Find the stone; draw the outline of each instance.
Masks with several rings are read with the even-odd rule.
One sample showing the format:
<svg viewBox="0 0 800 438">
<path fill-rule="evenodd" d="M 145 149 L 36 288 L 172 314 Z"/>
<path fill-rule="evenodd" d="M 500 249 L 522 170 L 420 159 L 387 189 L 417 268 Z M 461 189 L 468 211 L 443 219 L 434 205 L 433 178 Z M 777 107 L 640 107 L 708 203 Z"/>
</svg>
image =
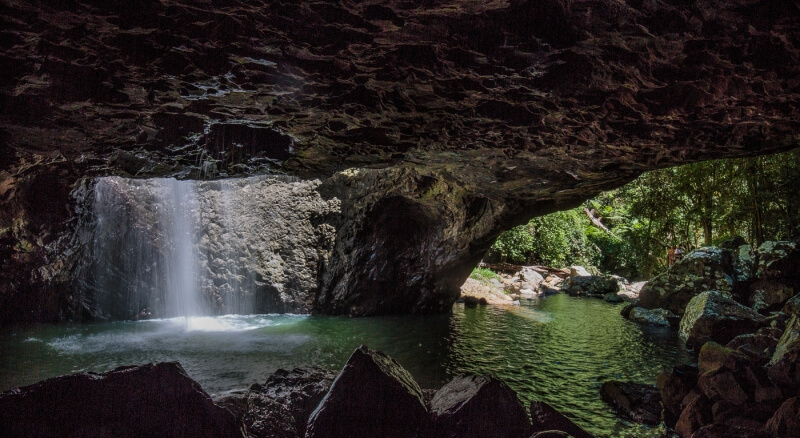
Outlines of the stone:
<svg viewBox="0 0 800 438">
<path fill-rule="evenodd" d="M 570 278 L 577 277 L 588 277 L 594 275 L 585 268 L 577 265 L 574 265 L 569 267 L 570 273 Z"/>
<path fill-rule="evenodd" d="M 603 296 L 603 300 L 609 303 L 614 304 L 625 302 L 624 298 L 618 295 L 618 293 L 614 292 L 612 293 L 608 293 Z"/>
<path fill-rule="evenodd" d="M 758 403 L 744 403 L 738 405 L 725 400 L 719 400 L 712 407 L 712 418 L 714 424 L 723 424 L 758 430 L 763 428 L 765 424 L 772 416 L 775 411 L 775 407 L 770 404 Z"/>
<path fill-rule="evenodd" d="M 684 400 L 682 411 L 675 425 L 675 432 L 682 438 L 690 438 L 698 430 L 704 426 L 711 424 L 712 420 L 711 405 L 707 398 L 701 394 L 694 392 L 690 392 Z"/>
<path fill-rule="evenodd" d="M 309 418 L 305 437 L 311 438 L 353 436 L 412 437 L 422 437 L 427 433 L 429 422 L 421 391 L 411 375 L 396 362 L 381 352 L 370 350 L 363 345 L 356 349 L 332 384 L 330 389 Z"/>
<path fill-rule="evenodd" d="M 800 389 L 800 315 L 793 315 L 788 324 L 785 331 L 778 342 L 773 355 L 767 366 L 769 379 L 779 387 L 795 390 Z"/>
<path fill-rule="evenodd" d="M 665 272 L 655 277 L 642 287 L 639 296 L 639 306 L 649 309 L 661 308 L 666 309 L 678 315 L 683 315 L 686 308 L 692 298 L 704 292 L 714 290 L 724 294 L 730 295 L 733 289 L 734 257 L 731 251 L 715 247 L 704 247 L 691 252 Z"/>
<path fill-rule="evenodd" d="M 552 430 L 550 431 L 543 431 L 534 433 L 530 438 L 570 438 L 574 436 L 562 431 Z"/>
<path fill-rule="evenodd" d="M 749 363 L 749 358 L 744 354 L 727 346 L 723 346 L 715 342 L 711 341 L 704 344 L 701 348 L 698 355 L 698 370 L 701 375 L 711 371 L 723 368 L 735 371 L 740 369 L 744 365 Z"/>
<path fill-rule="evenodd" d="M 577 425 L 568 418 L 544 402 L 532 401 L 529 408 L 532 420 L 532 430 L 534 433 L 543 433 L 555 431 L 561 431 L 575 438 L 593 438 L 593 436 Z"/>
<path fill-rule="evenodd" d="M 772 437 L 779 438 L 795 438 L 800 430 L 800 398 L 793 397 L 786 400 L 769 420 L 766 425 L 765 429 Z"/>
<path fill-rule="evenodd" d="M 682 403 L 684 399 L 692 390 L 696 386 L 698 375 L 698 368 L 688 365 L 678 365 L 670 372 L 660 374 L 657 378 L 657 385 L 659 389 L 660 396 L 663 407 L 662 416 L 665 423 L 670 427 L 674 427 L 683 409 Z"/>
<path fill-rule="evenodd" d="M 660 326 L 669 326 L 674 324 L 670 322 L 676 320 L 680 317 L 667 310 L 663 309 L 647 309 L 640 307 L 634 307 L 629 311 L 628 318 L 632 321 L 641 324 Z"/>
<path fill-rule="evenodd" d="M 87 372 L 58 377 L 0 394 L 0 424 L 4 435 L 46 437 L 69 436 L 96 436 L 133 437 L 153 436 L 172 437 L 244 437 L 241 427 L 232 413 L 226 409 L 216 405 L 200 385 L 191 379 L 177 362 L 171 362 L 134 366 L 126 366 L 104 373 Z"/>
<path fill-rule="evenodd" d="M 759 312 L 764 313 L 774 310 L 780 310 L 788 300 L 796 295 L 796 287 L 779 279 L 759 279 L 751 284 L 749 290 L 749 305 L 755 310 Z"/>
<path fill-rule="evenodd" d="M 661 401 L 658 388 L 654 385 L 649 385 L 630 382 L 607 381 L 602 384 L 600 389 L 600 393 L 603 400 L 614 408 L 621 417 L 627 418 L 639 423 L 653 425 L 659 424 L 661 420 Z"/>
<path fill-rule="evenodd" d="M 280 369 L 271 375 L 263 385 L 253 385 L 244 398 L 246 405 L 242 417 L 249 434 L 254 438 L 276 436 L 281 435 L 304 437 L 308 418 L 328 391 L 337 374 L 318 368 L 312 368 L 306 369 L 296 368 L 290 371 Z"/>
<path fill-rule="evenodd" d="M 774 330 L 769 327 L 759 329 L 757 333 L 739 335 L 726 344 L 726 347 L 734 349 L 748 356 L 750 360 L 762 366 L 766 364 L 771 358 L 778 343 L 779 338 L 769 331 Z"/>
<path fill-rule="evenodd" d="M 530 267 L 523 267 L 518 273 L 520 281 L 523 285 L 523 287 L 528 288 L 534 291 L 538 290 L 540 284 L 544 281 L 544 277 L 537 271 Z"/>
<path fill-rule="evenodd" d="M 764 320 L 763 316 L 733 300 L 728 294 L 712 290 L 700 294 L 691 299 L 680 322 L 680 329 L 679 336 L 689 347 L 697 349 L 710 340 L 724 344 L 740 334 L 754 332 Z"/>
<path fill-rule="evenodd" d="M 587 296 L 602 297 L 608 294 L 616 294 L 619 290 L 619 283 L 613 277 L 604 275 L 593 275 L 579 276 L 575 275 L 562 282 L 561 289 L 571 295 Z"/>
<path fill-rule="evenodd" d="M 795 315 L 800 314 L 800 294 L 797 294 L 788 300 L 784 306 L 783 311 L 784 312 L 791 315 Z"/>
<path fill-rule="evenodd" d="M 490 436 L 510 438 L 522 438 L 528 436 L 531 426 L 524 408 L 514 391 L 501 381 L 489 376 L 462 375 L 449 382 L 436 393 L 430 403 L 430 410 L 433 426 L 433 436 L 449 438 L 476 438 Z"/>
<path fill-rule="evenodd" d="M 719 424 L 712 424 L 701 428 L 691 435 L 692 438 L 771 438 L 772 436 L 765 432 L 759 429 L 743 427 L 733 425 Z"/>
<path fill-rule="evenodd" d="M 783 241 L 765 241 L 757 250 L 758 258 L 757 271 L 758 277 L 762 279 L 771 278 L 779 278 L 789 276 L 797 276 L 800 272 L 800 253 L 795 242 Z"/>
</svg>

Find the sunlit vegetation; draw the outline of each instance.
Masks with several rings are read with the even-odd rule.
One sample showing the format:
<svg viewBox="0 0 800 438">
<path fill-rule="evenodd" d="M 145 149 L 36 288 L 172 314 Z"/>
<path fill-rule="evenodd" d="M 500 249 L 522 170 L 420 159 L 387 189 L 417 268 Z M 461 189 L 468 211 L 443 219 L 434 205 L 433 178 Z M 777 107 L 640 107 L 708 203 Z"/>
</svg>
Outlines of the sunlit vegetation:
<svg viewBox="0 0 800 438">
<path fill-rule="evenodd" d="M 470 274 L 470 278 L 480 281 L 484 283 L 489 283 L 493 279 L 499 280 L 502 278 L 497 274 L 489 269 L 477 267 L 477 268 L 473 269 L 472 273 Z"/>
<path fill-rule="evenodd" d="M 531 263 L 561 267 L 575 264 L 596 266 L 602 271 L 634 278 L 648 278 L 666 268 L 665 250 L 676 245 L 687 249 L 716 244 L 739 235 L 751 244 L 756 246 L 767 240 L 796 239 L 800 236 L 800 151 L 796 150 L 787 153 L 753 158 L 710 161 L 646 173 L 631 183 L 619 189 L 604 193 L 578 208 L 538 218 L 504 233 L 499 237 L 487 256 L 490 260 L 503 260 L 514 263 Z"/>
</svg>

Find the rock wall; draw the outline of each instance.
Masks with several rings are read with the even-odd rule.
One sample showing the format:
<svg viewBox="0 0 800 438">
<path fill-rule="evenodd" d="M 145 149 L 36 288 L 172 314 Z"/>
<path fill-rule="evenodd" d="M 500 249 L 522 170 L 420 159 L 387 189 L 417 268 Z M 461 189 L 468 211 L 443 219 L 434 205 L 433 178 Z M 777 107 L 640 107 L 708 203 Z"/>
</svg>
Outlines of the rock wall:
<svg viewBox="0 0 800 438">
<path fill-rule="evenodd" d="M 94 181 L 90 211 L 77 233 L 86 244 L 76 249 L 77 267 L 74 272 L 72 288 L 92 316 L 116 319 L 132 319 L 145 309 L 148 317 L 174 316 L 193 311 L 216 314 L 241 313 L 309 312 L 317 290 L 317 278 L 332 248 L 335 231 L 325 220 L 339 213 L 339 200 L 323 201 L 316 189 L 320 181 L 297 181 L 267 177 L 196 182 L 159 179 L 135 180 L 111 177 Z M 171 304 L 172 299 L 188 290 L 196 295 L 184 298 L 196 302 Z M 191 260 L 181 260 L 185 251 Z M 183 223 L 183 228 L 174 227 L 176 223 Z"/>
<path fill-rule="evenodd" d="M 67 263 L 81 203 L 69 196 L 86 178 L 108 175 L 205 179 L 279 172 L 322 181 L 321 194 L 343 201 L 333 251 L 320 276 L 317 311 L 352 314 L 442 310 L 471 265 L 502 229 L 628 182 L 643 171 L 712 158 L 751 156 L 798 147 L 800 127 L 800 8 L 793 2 L 754 0 L 700 2 L 612 0 L 406 1 L 324 2 L 274 0 L 269 2 L 156 0 L 132 2 L 0 1 L 0 45 L 0 204 L 0 286 L 1 320 L 59 320 L 79 313 L 80 301 L 60 286 L 71 271 Z"/>
</svg>

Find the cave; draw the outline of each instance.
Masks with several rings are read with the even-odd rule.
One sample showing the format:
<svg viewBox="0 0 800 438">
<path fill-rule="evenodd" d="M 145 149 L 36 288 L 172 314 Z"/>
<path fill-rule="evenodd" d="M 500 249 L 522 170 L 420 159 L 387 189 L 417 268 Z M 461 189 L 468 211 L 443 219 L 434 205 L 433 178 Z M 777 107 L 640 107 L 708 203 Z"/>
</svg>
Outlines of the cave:
<svg viewBox="0 0 800 438">
<path fill-rule="evenodd" d="M 318 192 L 327 200 L 339 199 L 341 212 L 320 219 L 335 229 L 332 248 L 319 267 L 307 311 L 355 315 L 442 312 L 455 299 L 455 289 L 501 231 L 537 215 L 570 207 L 604 190 L 620 186 L 647 170 L 713 158 L 753 156 L 798 147 L 797 72 L 797 5 L 768 0 L 700 4 L 666 1 L 516 1 L 486 3 L 443 1 L 346 4 L 205 2 L 196 7 L 181 1 L 4 3 L 2 50 L 1 181 L 2 322 L 81 320 L 87 308 L 71 292 L 81 245 L 75 234 L 87 209 L 86 196 L 95 178 L 108 176 L 208 180 L 275 174 L 320 181 Z M 417 264 L 410 270 L 389 268 L 389 255 Z M 404 216 L 412 229 L 396 228 L 387 218 Z M 368 261 L 366 253 L 379 239 L 384 250 Z M 412 238 L 378 233 L 377 223 Z M 376 285 L 376 269 L 392 278 Z"/>
<path fill-rule="evenodd" d="M 781 0 L 692 1 L 676 0 L 403 0 L 354 2 L 207 0 L 71 1 L 42 0 L 31 2 L 2 0 L 0 11 L 0 326 L 134 320 L 142 315 L 167 318 L 181 312 L 221 315 L 261 313 L 346 316 L 447 315 L 458 297 L 460 287 L 502 231 L 542 215 L 571 208 L 603 191 L 620 187 L 647 171 L 720 158 L 754 157 L 800 147 L 800 4 Z M 187 310 L 163 294 L 163 290 L 192 283 L 203 309 Z M 185 260 L 181 278 L 159 268 Z M 192 243 L 178 244 L 178 235 L 193 235 Z M 158 209 L 173 209 L 171 220 Z M 441 320 L 428 329 L 443 329 Z"/>
</svg>

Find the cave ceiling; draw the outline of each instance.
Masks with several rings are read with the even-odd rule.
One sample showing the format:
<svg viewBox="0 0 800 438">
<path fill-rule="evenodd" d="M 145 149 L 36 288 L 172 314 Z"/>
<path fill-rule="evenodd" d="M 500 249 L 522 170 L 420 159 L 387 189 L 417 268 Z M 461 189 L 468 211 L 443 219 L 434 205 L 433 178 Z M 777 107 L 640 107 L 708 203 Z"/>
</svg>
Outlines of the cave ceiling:
<svg viewBox="0 0 800 438">
<path fill-rule="evenodd" d="M 80 175 L 176 176 L 182 178 L 213 178 L 271 171 L 320 178 L 348 168 L 412 167 L 452 179 L 477 193 L 492 197 L 583 197 L 620 184 L 646 170 L 710 158 L 745 156 L 793 148 L 800 144 L 800 2 L 780 0 L 690 1 L 683 0 L 399 1 L 281 1 L 227 0 L 25 1 L 3 0 L 0 39 L 0 170 L 17 173 L 38 162 L 66 162 Z"/>
</svg>

